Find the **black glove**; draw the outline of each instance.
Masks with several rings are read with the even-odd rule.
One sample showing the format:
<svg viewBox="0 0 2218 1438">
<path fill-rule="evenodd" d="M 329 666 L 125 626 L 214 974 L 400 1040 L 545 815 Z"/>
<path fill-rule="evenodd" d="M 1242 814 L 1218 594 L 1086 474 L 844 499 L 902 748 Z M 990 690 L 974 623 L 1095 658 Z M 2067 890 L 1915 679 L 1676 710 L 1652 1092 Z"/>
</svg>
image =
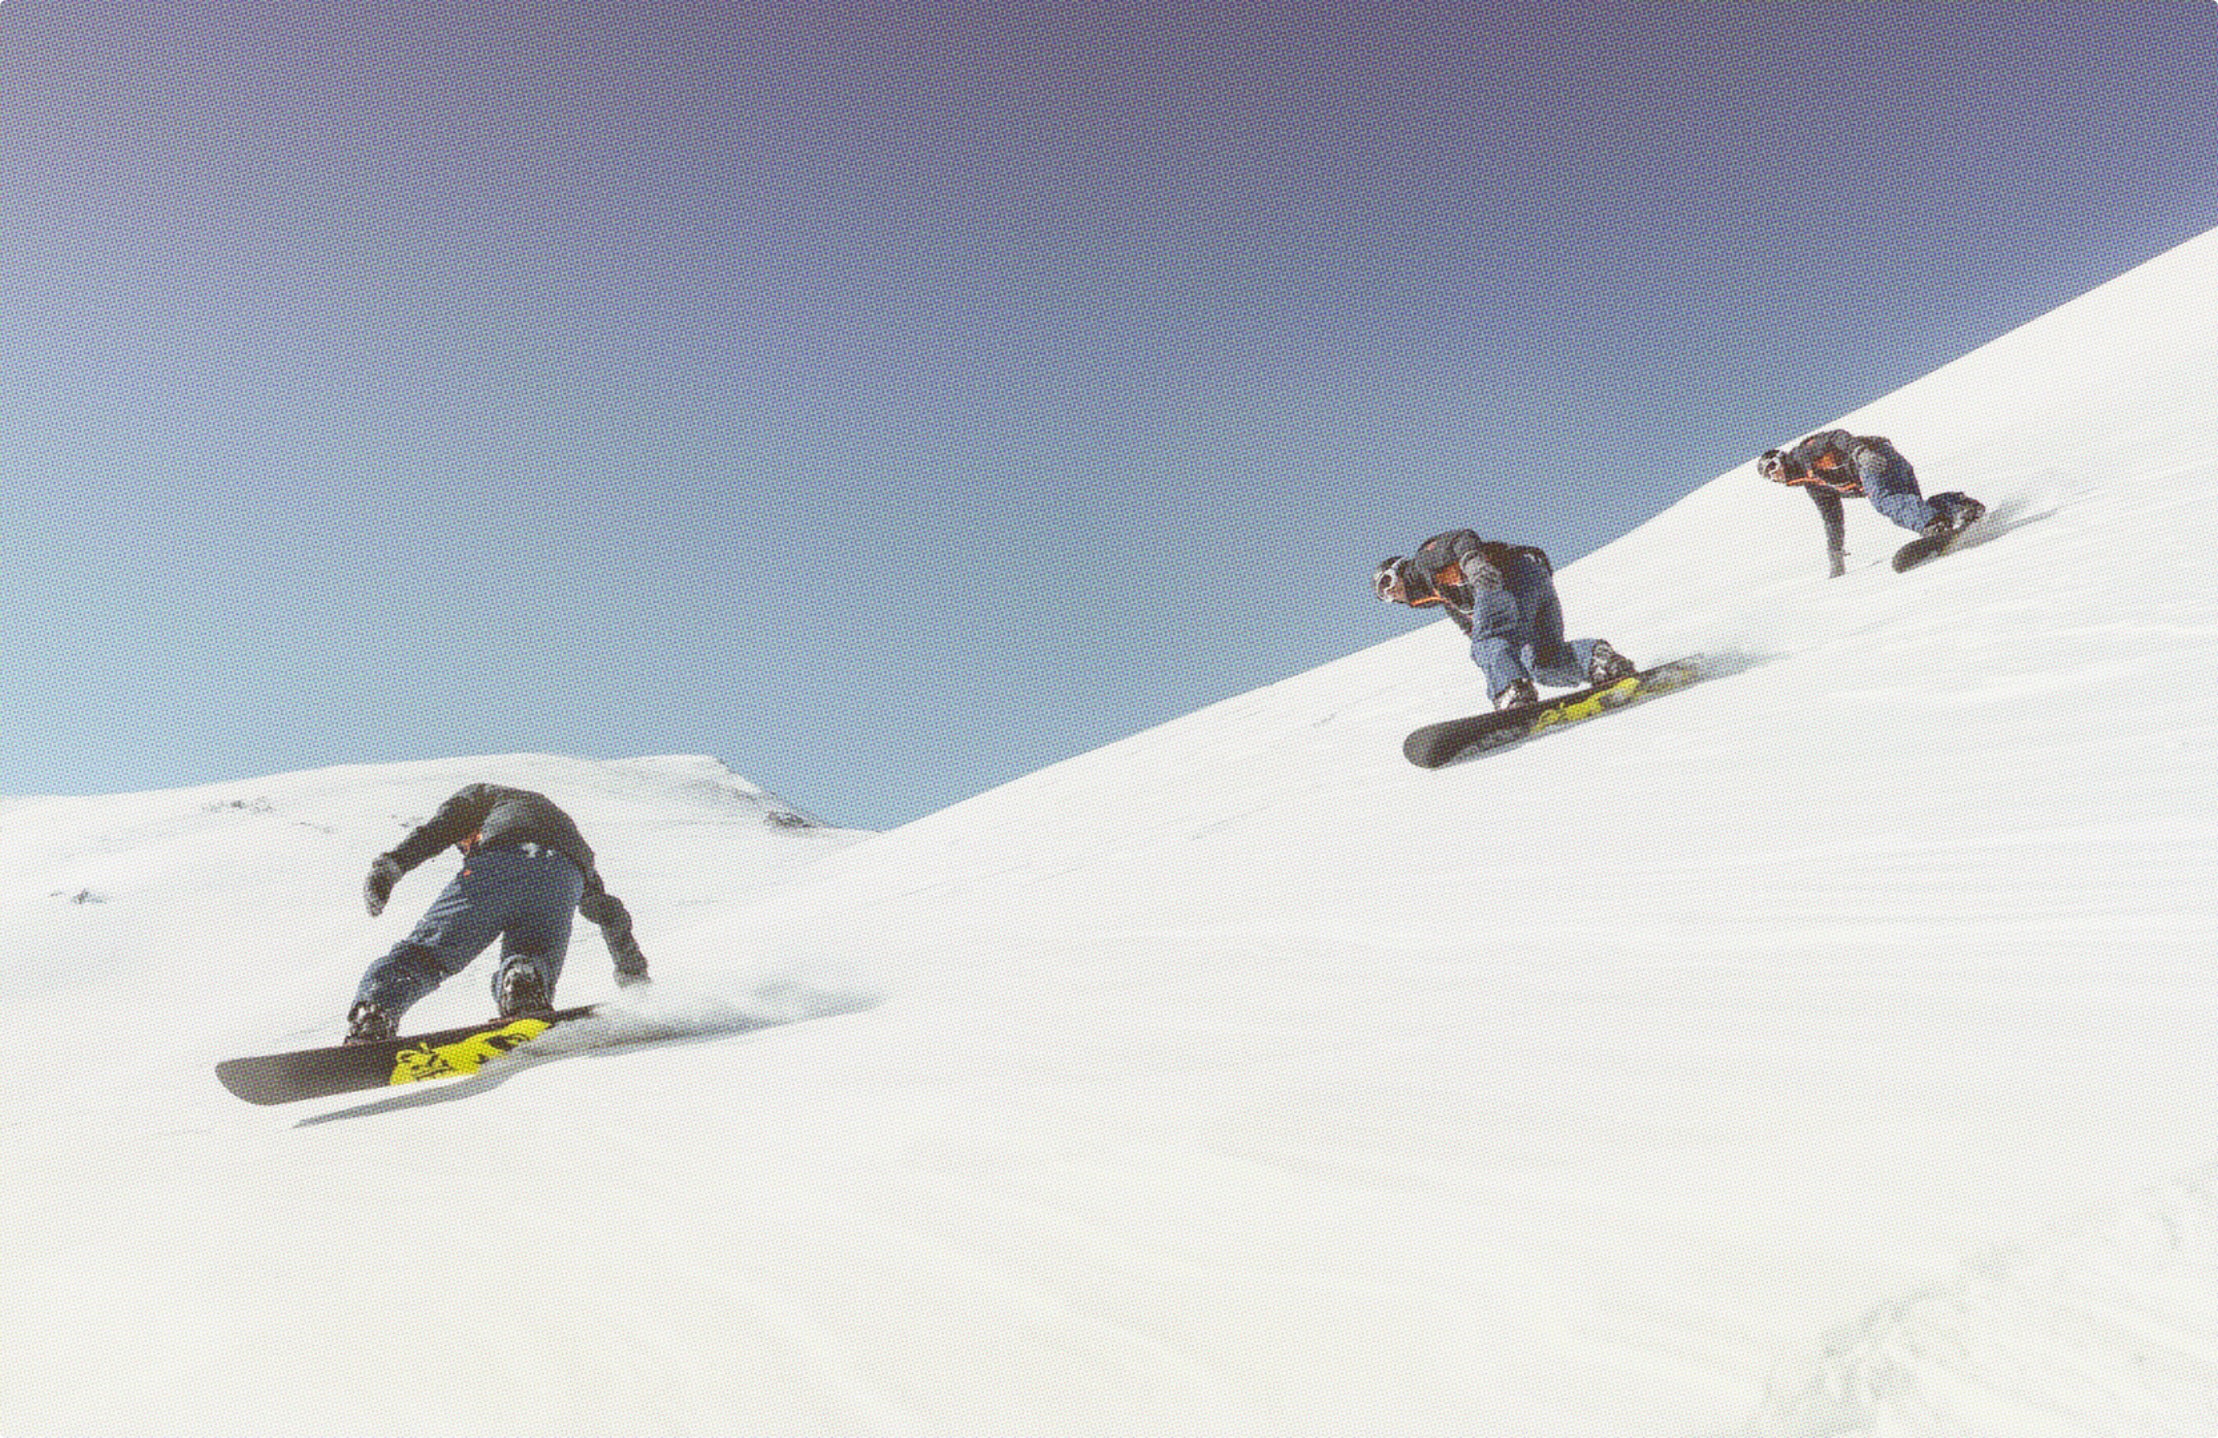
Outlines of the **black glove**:
<svg viewBox="0 0 2218 1438">
<path fill-rule="evenodd" d="M 612 957 L 617 985 L 627 987 L 648 982 L 649 978 L 646 959 L 628 929 L 604 928 L 603 933 Z"/>
<path fill-rule="evenodd" d="M 1829 577 L 1835 578 L 1842 577 L 1845 573 L 1845 567 L 1846 551 L 1834 549 L 1829 551 Z"/>
<path fill-rule="evenodd" d="M 370 916 L 377 917 L 384 909 L 392 891 L 404 872 L 396 860 L 389 855 L 380 855 L 373 863 L 364 887 L 365 903 Z"/>
</svg>

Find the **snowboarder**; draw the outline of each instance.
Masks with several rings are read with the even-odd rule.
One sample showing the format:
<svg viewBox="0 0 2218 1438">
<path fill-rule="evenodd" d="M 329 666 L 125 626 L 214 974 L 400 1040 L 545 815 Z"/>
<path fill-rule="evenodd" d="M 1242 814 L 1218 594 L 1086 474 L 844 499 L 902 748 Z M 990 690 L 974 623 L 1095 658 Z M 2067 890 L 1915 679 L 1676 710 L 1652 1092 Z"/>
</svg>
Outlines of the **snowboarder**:
<svg viewBox="0 0 2218 1438">
<path fill-rule="evenodd" d="M 1471 640 L 1472 658 L 1484 675 L 1496 710 L 1539 701 L 1536 682 L 1571 688 L 1608 683 L 1637 673 L 1637 667 L 1602 639 L 1565 640 L 1562 611 L 1547 555 L 1538 548 L 1484 540 L 1467 528 L 1428 538 L 1412 557 L 1390 557 L 1374 570 L 1373 586 L 1379 600 L 1420 608 L 1439 605 Z"/>
<path fill-rule="evenodd" d="M 589 848 L 571 818 L 543 794 L 478 782 L 460 789 L 397 846 L 374 860 L 363 893 L 370 916 L 380 915 L 401 876 L 451 844 L 465 854 L 465 865 L 408 936 L 366 970 L 348 1015 L 347 1043 L 366 1043 L 392 1038 L 404 1011 L 473 961 L 497 936 L 503 940 L 502 960 L 492 985 L 501 1017 L 549 1009 L 569 942 L 573 912 L 601 927 L 622 986 L 646 980 L 646 962 L 633 938 L 630 916 L 621 901 L 606 891 Z"/>
<path fill-rule="evenodd" d="M 1825 530 L 1831 578 L 1845 573 L 1845 529 L 1842 498 L 1869 497 L 1874 508 L 1894 523 L 1932 540 L 1946 541 L 1984 515 L 1985 506 L 1958 491 L 1923 497 L 1913 468 L 1886 437 L 1854 435 L 1837 429 L 1812 434 L 1789 448 L 1766 450 L 1757 461 L 1758 474 L 1777 483 L 1807 488 L 1820 513 Z"/>
</svg>

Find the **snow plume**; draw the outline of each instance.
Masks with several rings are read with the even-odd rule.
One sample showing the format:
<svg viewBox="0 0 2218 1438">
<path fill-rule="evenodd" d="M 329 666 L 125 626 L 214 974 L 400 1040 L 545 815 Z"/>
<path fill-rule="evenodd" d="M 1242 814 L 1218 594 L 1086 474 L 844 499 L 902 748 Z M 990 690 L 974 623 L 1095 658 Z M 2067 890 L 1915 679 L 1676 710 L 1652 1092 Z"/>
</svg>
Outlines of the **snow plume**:
<svg viewBox="0 0 2218 1438">
<path fill-rule="evenodd" d="M 722 1037 L 809 1020 L 862 1012 L 882 1001 L 856 981 L 829 987 L 794 974 L 762 982 L 753 988 L 727 992 L 705 992 L 667 983 L 642 986 L 602 1001 L 594 1015 L 558 1027 L 512 1057 L 537 1061 L 586 1051 L 633 1044 Z"/>
</svg>

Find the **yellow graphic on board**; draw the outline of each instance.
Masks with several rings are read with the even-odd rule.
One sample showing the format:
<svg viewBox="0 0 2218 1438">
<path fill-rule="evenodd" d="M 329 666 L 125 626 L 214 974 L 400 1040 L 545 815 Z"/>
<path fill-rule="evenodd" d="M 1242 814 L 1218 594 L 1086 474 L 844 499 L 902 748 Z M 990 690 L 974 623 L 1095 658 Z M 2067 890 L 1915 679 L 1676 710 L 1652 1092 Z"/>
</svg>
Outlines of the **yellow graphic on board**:
<svg viewBox="0 0 2218 1438">
<path fill-rule="evenodd" d="M 1642 686 L 1639 677 L 1627 677 L 1574 703 L 1552 707 L 1537 716 L 1528 733 L 1537 734 L 1549 728 L 1585 719 L 1630 700 Z"/>
<path fill-rule="evenodd" d="M 394 1085 L 474 1072 L 486 1061 L 506 1053 L 545 1032 L 551 1025 L 542 1019 L 520 1018 L 500 1027 L 474 1033 L 453 1042 L 441 1045 L 418 1044 L 399 1051 L 389 1083 Z"/>
</svg>

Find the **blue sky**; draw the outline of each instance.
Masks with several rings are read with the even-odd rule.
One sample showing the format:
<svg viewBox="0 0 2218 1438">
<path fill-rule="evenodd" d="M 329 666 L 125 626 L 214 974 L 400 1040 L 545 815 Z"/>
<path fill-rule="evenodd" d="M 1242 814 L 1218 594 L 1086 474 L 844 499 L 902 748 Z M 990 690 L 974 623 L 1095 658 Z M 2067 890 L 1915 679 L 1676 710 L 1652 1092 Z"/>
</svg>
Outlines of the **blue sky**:
<svg viewBox="0 0 2218 1438">
<path fill-rule="evenodd" d="M 0 563 L 0 793 L 103 793 L 226 780 L 323 765 L 540 749 L 605 757 L 703 751 L 833 822 L 887 828 L 1067 756 L 1393 636 L 1415 621 L 1368 598 L 1371 564 L 1453 525 L 1583 555 L 1713 477 L 2218 224 L 2218 3 L 1093 3 L 42 3 L 0 2 Z"/>
</svg>

